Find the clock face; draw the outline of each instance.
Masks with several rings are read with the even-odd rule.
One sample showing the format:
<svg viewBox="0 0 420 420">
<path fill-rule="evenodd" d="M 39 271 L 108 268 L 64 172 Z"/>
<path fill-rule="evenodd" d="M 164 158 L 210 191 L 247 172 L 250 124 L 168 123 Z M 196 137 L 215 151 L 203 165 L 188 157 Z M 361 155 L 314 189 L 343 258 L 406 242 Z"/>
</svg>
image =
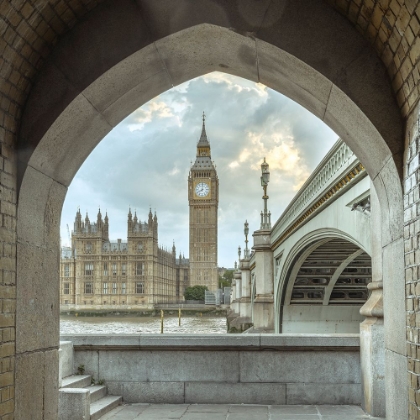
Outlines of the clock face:
<svg viewBox="0 0 420 420">
<path fill-rule="evenodd" d="M 204 182 L 201 182 L 197 184 L 195 188 L 195 192 L 198 197 L 206 197 L 209 193 L 210 189 L 208 184 Z"/>
</svg>

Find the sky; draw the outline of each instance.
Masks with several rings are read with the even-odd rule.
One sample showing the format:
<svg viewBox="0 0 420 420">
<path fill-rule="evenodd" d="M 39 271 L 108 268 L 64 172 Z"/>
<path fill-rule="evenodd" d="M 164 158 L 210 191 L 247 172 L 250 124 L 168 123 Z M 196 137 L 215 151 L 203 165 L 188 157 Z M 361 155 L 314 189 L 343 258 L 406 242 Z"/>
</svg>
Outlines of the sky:
<svg viewBox="0 0 420 420">
<path fill-rule="evenodd" d="M 196 146 L 201 133 L 203 110 L 206 115 L 206 130 L 219 179 L 218 238 L 218 266 L 231 268 L 238 259 L 238 246 L 245 247 L 244 222 L 248 220 L 250 232 L 248 246 L 252 248 L 252 232 L 259 229 L 263 190 L 260 184 L 261 164 L 265 156 L 271 175 L 268 190 L 268 208 L 271 212 L 273 225 L 304 182 L 339 137 L 320 120 L 295 102 L 261 84 L 219 72 L 215 72 L 191 80 L 169 90 L 153 99 L 127 117 L 100 142 L 81 167 L 70 185 L 63 207 L 61 221 L 61 242 L 64 247 L 69 245 L 67 226 L 72 230 L 77 209 L 80 207 L 83 218 L 88 212 L 91 222 L 95 221 L 99 207 L 103 215 L 108 214 L 111 240 L 127 239 L 127 217 L 129 206 L 139 219 L 145 222 L 150 208 L 157 214 L 159 226 L 159 244 L 169 249 L 175 241 L 177 253 L 188 257 L 189 245 L 189 214 L 187 184 L 189 169 L 196 156 Z"/>
</svg>

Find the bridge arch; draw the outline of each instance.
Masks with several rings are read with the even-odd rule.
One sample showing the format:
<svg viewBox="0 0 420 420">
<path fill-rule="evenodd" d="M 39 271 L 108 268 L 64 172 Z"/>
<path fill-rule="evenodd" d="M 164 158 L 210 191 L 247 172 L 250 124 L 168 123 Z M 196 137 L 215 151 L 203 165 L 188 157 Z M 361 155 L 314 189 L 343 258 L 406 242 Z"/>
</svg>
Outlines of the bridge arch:
<svg viewBox="0 0 420 420">
<path fill-rule="evenodd" d="M 212 8 L 212 13 L 197 14 L 196 2 L 183 3 L 183 20 L 178 16 L 170 26 L 161 22 L 172 21 L 165 10 L 151 20 L 152 29 L 148 29 L 141 11 L 132 10 L 133 1 L 107 2 L 61 39 L 39 74 L 28 98 L 22 120 L 18 148 L 17 268 L 16 369 L 16 418 L 22 418 L 22 413 L 33 400 L 32 387 L 27 385 L 27 371 L 39 364 L 56 363 L 58 336 L 58 254 L 60 213 L 68 185 L 85 159 L 99 141 L 128 114 L 151 98 L 177 84 L 211 71 L 220 70 L 263 83 L 296 101 L 318 116 L 348 143 L 364 164 L 376 187 L 381 205 L 383 233 L 381 245 L 401 258 L 401 273 L 397 273 L 403 280 L 402 213 L 402 192 L 401 188 L 403 137 L 402 121 L 385 68 L 371 47 L 345 19 L 321 2 L 285 7 L 286 3 L 266 14 L 257 24 L 238 19 L 239 15 L 210 2 L 199 2 Z M 390 341 L 389 346 L 394 353 L 405 354 L 405 317 L 402 309 L 402 317 L 393 319 L 395 328 L 402 333 L 404 350 Z M 400 292 L 398 304 L 392 307 L 404 307 L 404 297 Z M 307 32 L 305 22 L 319 22 Z M 401 384 L 406 382 L 406 372 L 401 372 Z M 398 404 L 391 396 L 388 404 Z M 323 59 L 314 51 L 323 51 Z M 28 295 L 37 297 L 28 302 Z M 399 282 L 397 288 L 404 288 L 404 284 Z M 51 411 L 56 403 L 51 401 Z"/>
<path fill-rule="evenodd" d="M 360 308 L 366 301 L 368 297 L 367 285 L 372 279 L 372 270 L 369 244 L 363 244 L 344 232 L 334 229 L 326 229 L 313 232 L 305 236 L 293 247 L 285 258 L 276 293 L 276 313 L 279 317 L 279 332 L 315 332 L 320 333 L 343 332 L 358 332 L 360 323 L 364 318 L 359 313 Z"/>
</svg>

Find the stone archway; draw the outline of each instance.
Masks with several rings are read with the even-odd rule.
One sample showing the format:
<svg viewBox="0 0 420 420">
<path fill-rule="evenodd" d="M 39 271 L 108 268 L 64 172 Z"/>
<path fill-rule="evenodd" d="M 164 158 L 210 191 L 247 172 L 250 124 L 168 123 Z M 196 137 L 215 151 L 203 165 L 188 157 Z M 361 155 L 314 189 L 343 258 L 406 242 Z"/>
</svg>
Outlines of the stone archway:
<svg viewBox="0 0 420 420">
<path fill-rule="evenodd" d="M 60 42 L 51 60 L 45 65 L 29 98 L 23 118 L 19 146 L 19 190 L 18 207 L 16 357 L 16 418 L 22 418 L 42 401 L 46 418 L 56 410 L 56 373 L 52 367 L 57 365 L 58 325 L 58 269 L 59 218 L 67 186 L 86 157 L 107 132 L 141 104 L 174 85 L 214 70 L 221 70 L 265 84 L 297 101 L 323 120 L 349 144 L 364 164 L 377 189 L 383 217 L 382 251 L 399 259 L 394 265 L 391 258 L 384 258 L 385 289 L 390 282 L 399 291 L 388 307 L 393 314 L 404 307 L 401 170 L 402 166 L 402 124 L 384 68 L 365 41 L 337 14 L 322 4 L 301 7 L 302 14 L 318 18 L 317 35 L 304 31 L 298 39 L 289 26 L 301 24 L 294 10 L 280 7 L 274 16 L 275 21 L 261 26 L 256 39 L 251 31 L 232 31 L 222 12 L 218 25 L 206 22 L 206 16 L 167 28 L 156 25 L 165 37 L 154 38 L 133 19 L 121 23 L 129 33 L 136 26 L 136 40 L 124 45 L 126 38 L 120 35 L 112 37 L 113 26 L 106 26 L 110 21 L 127 18 L 122 12 L 111 17 L 113 5 L 109 5 L 85 21 Z M 387 343 L 389 365 L 394 367 L 399 383 L 406 389 L 405 318 L 403 309 L 402 316 L 389 317 L 389 330 L 397 332 L 388 336 Z M 403 406 L 389 391 L 388 412 L 402 419 L 406 410 L 406 397 Z M 27 380 L 29 371 L 33 378 L 42 369 L 42 386 L 38 386 L 34 396 L 34 384 Z M 317 45 L 325 52 L 326 62 L 320 61 L 314 52 Z M 123 4 L 128 14 L 130 6 L 128 2 Z M 109 40 L 109 45 L 103 46 L 103 38 Z M 290 22 L 280 28 L 279 21 Z"/>
</svg>

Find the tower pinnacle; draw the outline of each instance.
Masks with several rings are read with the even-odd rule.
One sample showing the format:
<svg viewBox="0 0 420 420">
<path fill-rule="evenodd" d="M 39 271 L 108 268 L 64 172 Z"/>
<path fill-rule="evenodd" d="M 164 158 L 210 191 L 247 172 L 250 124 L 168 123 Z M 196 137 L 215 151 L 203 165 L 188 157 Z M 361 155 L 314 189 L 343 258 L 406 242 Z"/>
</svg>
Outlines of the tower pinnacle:
<svg viewBox="0 0 420 420">
<path fill-rule="evenodd" d="M 209 146 L 209 144 L 206 132 L 205 123 L 205 119 L 206 117 L 204 112 L 203 110 L 202 123 L 202 130 L 198 146 Z"/>
</svg>

